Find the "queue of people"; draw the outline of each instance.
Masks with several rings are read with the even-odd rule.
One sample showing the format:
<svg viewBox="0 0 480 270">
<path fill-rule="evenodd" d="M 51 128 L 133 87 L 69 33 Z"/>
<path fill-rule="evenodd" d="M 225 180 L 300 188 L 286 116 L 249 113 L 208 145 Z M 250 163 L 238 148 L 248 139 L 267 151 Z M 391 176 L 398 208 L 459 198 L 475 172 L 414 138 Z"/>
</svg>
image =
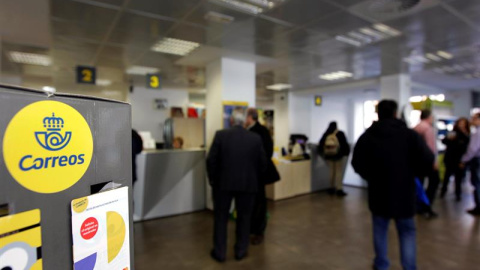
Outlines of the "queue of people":
<svg viewBox="0 0 480 270">
<path fill-rule="evenodd" d="M 414 129 L 409 129 L 404 121 L 397 118 L 398 106 L 394 100 L 382 100 L 378 105 L 378 121 L 373 123 L 358 140 L 353 151 L 352 165 L 354 169 L 368 184 L 368 204 L 372 215 L 373 239 L 375 251 L 374 268 L 379 270 L 388 269 L 390 264 L 387 255 L 387 237 L 390 220 L 395 222 L 399 238 L 402 267 L 407 270 L 416 269 L 416 231 L 414 217 L 416 213 L 421 214 L 430 219 L 438 216 L 433 207 L 440 183 L 438 157 L 432 112 L 428 110 L 421 111 L 421 121 Z M 235 200 L 236 218 L 237 223 L 236 232 L 235 257 L 239 261 L 247 256 L 249 244 L 257 245 L 263 243 L 267 224 L 267 201 L 264 186 L 280 180 L 280 176 L 271 159 L 273 152 L 273 142 L 269 131 L 258 122 L 258 114 L 256 109 L 247 109 L 246 115 L 241 111 L 234 111 L 231 120 L 232 128 L 216 132 L 207 160 L 207 168 L 210 184 L 213 190 L 214 212 L 214 247 L 211 252 L 211 257 L 219 262 L 224 262 L 226 258 L 227 225 L 230 213 L 232 200 Z M 442 140 L 446 147 L 444 162 L 446 169 L 440 195 L 443 199 L 446 195 L 451 176 L 455 178 L 455 194 L 457 202 L 461 200 L 461 187 L 468 166 L 471 173 L 471 182 L 475 189 L 474 193 L 475 207 L 467 212 L 480 217 L 480 131 L 470 135 L 469 121 L 465 118 L 459 118 L 452 131 Z M 329 195 L 347 196 L 342 183 L 344 167 L 350 153 L 350 148 L 345 133 L 339 130 L 336 122 L 331 122 L 319 142 L 317 151 L 325 160 L 328 166 L 331 186 L 328 190 Z M 480 114 L 475 114 L 470 121 L 473 126 L 480 128 Z M 423 194 L 427 203 L 419 204 L 419 194 Z M 427 189 L 423 188 L 425 179 L 428 179 Z"/>
</svg>

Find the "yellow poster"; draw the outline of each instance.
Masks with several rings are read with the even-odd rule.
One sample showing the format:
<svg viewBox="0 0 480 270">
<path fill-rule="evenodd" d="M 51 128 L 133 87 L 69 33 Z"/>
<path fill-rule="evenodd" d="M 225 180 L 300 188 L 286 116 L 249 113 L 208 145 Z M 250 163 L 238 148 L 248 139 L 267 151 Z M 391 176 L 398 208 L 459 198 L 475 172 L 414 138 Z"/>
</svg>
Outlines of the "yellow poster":
<svg viewBox="0 0 480 270">
<path fill-rule="evenodd" d="M 110 269 L 115 270 L 130 270 L 129 216 L 128 186 L 116 189 L 71 201 L 72 225 L 74 268 L 76 270 L 90 270 L 99 269 L 106 270 Z"/>
<path fill-rule="evenodd" d="M 0 219 L 0 269 L 10 269 L 14 270 L 21 269 L 26 269 L 37 270 L 42 269 L 41 246 L 41 230 L 40 223 L 41 217 L 39 209 L 29 211 L 2 217 Z"/>
</svg>

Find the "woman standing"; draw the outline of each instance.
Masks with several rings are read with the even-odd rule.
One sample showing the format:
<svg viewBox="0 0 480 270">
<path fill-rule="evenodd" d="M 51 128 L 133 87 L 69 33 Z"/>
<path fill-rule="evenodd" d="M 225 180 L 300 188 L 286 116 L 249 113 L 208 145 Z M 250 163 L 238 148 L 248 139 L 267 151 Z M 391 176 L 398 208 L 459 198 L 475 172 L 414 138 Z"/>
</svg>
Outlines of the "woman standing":
<svg viewBox="0 0 480 270">
<path fill-rule="evenodd" d="M 348 143 L 345 135 L 343 131 L 338 130 L 336 122 L 331 122 L 325 133 L 323 135 L 319 143 L 318 151 L 321 156 L 325 159 L 329 168 L 330 176 L 331 187 L 328 191 L 331 195 L 335 194 L 342 197 L 348 195 L 343 190 L 343 171 L 346 158 L 344 157 L 348 157 L 350 152 L 350 147 Z"/>
<path fill-rule="evenodd" d="M 447 146 L 444 159 L 444 162 L 446 169 L 445 175 L 441 192 L 442 199 L 446 194 L 450 178 L 453 174 L 455 177 L 455 188 L 456 200 L 460 202 L 462 193 L 461 189 L 461 185 L 465 174 L 465 168 L 462 168 L 458 165 L 461 163 L 461 159 L 463 155 L 466 151 L 469 143 L 470 133 L 470 128 L 468 120 L 465 118 L 461 118 L 456 121 L 454 128 L 452 132 L 448 134 L 442 142 Z"/>
</svg>

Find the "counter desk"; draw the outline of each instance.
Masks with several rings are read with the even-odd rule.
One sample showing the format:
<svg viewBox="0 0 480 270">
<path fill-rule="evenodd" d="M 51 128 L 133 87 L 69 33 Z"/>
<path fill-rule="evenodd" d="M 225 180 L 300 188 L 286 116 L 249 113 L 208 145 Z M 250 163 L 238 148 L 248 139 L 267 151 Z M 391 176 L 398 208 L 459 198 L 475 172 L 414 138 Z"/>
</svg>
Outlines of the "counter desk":
<svg viewBox="0 0 480 270">
<path fill-rule="evenodd" d="M 154 150 L 144 151 L 137 156 L 137 180 L 134 186 L 134 221 L 139 221 L 193 212 L 205 209 L 205 184 L 206 178 L 205 153 L 205 149 L 191 149 L 187 150 Z"/>
</svg>

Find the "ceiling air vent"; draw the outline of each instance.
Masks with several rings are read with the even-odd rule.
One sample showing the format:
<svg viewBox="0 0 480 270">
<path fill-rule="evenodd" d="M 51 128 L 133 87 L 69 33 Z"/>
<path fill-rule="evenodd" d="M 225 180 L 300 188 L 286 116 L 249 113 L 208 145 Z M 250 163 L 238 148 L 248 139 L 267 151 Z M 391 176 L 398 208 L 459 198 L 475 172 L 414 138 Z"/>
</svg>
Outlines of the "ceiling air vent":
<svg viewBox="0 0 480 270">
<path fill-rule="evenodd" d="M 367 0 L 360 3 L 356 5 L 349 7 L 350 11 L 362 17 L 367 17 L 378 20 L 387 20 L 407 16 L 438 4 L 440 2 L 437 0 Z"/>
</svg>

